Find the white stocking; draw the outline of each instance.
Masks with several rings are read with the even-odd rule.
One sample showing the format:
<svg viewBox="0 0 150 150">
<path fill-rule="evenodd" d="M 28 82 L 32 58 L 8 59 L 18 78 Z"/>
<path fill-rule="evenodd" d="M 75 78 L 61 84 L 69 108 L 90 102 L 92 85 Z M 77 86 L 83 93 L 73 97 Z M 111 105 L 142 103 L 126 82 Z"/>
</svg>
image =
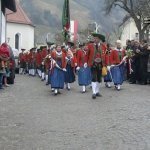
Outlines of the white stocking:
<svg viewBox="0 0 150 150">
<path fill-rule="evenodd" d="M 93 94 L 96 94 L 96 82 L 92 82 L 92 90 Z"/>
</svg>

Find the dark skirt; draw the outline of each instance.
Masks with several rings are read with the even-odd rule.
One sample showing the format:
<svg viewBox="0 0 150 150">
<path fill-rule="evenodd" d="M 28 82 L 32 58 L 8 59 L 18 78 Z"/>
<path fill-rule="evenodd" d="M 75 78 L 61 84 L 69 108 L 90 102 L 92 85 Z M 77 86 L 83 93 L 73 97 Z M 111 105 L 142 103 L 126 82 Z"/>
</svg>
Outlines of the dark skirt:
<svg viewBox="0 0 150 150">
<path fill-rule="evenodd" d="M 49 69 L 48 74 L 48 83 L 50 86 L 51 82 L 51 71 Z"/>
<path fill-rule="evenodd" d="M 59 89 L 63 89 L 64 87 L 65 75 L 64 71 L 61 70 L 55 67 L 52 72 L 50 78 L 51 88 Z"/>
<path fill-rule="evenodd" d="M 70 64 L 67 64 L 66 70 L 67 70 L 65 73 L 65 83 L 71 83 L 75 82 L 75 77 L 74 68 L 72 68 Z"/>
<path fill-rule="evenodd" d="M 122 85 L 123 81 L 124 81 L 125 69 L 124 63 L 118 66 L 115 66 L 110 69 L 111 74 L 113 82 L 114 82 L 114 85 L 118 85 L 118 84 Z"/>
<path fill-rule="evenodd" d="M 109 71 L 107 71 L 107 74 L 104 78 L 104 82 L 112 82 L 112 80 L 111 75 Z"/>
<path fill-rule="evenodd" d="M 88 66 L 87 68 L 81 67 L 79 71 L 78 72 L 78 84 L 81 86 L 89 86 L 87 85 L 91 84 L 91 70 Z"/>
</svg>

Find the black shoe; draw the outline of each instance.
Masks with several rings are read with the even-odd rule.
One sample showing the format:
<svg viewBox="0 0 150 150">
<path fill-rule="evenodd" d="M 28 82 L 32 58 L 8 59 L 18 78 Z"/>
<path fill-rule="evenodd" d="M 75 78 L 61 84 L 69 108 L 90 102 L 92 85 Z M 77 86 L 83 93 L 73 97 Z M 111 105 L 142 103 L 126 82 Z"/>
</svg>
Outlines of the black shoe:
<svg viewBox="0 0 150 150">
<path fill-rule="evenodd" d="M 96 95 L 97 97 L 101 97 L 103 96 L 99 93 L 97 93 Z"/>
<path fill-rule="evenodd" d="M 60 90 L 59 92 L 58 90 L 58 94 L 61 94 Z"/>
<path fill-rule="evenodd" d="M 93 94 L 92 97 L 94 99 L 96 99 L 96 94 Z"/>
<path fill-rule="evenodd" d="M 147 85 L 147 83 L 140 83 L 140 85 Z"/>
<path fill-rule="evenodd" d="M 70 91 L 70 88 L 67 87 L 67 90 Z"/>
<path fill-rule="evenodd" d="M 129 84 L 136 84 L 136 82 L 129 82 Z"/>
<path fill-rule="evenodd" d="M 59 93 L 54 93 L 54 96 L 57 96 L 58 94 Z"/>
</svg>

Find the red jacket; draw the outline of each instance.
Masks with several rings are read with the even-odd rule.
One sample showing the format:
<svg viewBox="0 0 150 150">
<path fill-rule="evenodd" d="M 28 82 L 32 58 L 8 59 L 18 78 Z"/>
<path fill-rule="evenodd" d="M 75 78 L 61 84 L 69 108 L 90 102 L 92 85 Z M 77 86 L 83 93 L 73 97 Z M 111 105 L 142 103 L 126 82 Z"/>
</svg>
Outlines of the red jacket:
<svg viewBox="0 0 150 150">
<path fill-rule="evenodd" d="M 28 56 L 29 63 L 34 63 L 35 59 L 36 59 L 35 55 L 37 55 L 33 52 L 30 52 Z"/>
<path fill-rule="evenodd" d="M 48 53 L 46 48 L 44 48 L 41 52 L 42 61 L 45 57 L 46 57 Z"/>
<path fill-rule="evenodd" d="M 62 56 L 61 54 L 60 58 L 56 55 L 58 54 L 56 53 L 58 52 L 54 51 L 51 53 L 51 57 L 57 62 L 58 59 L 60 59 L 61 59 L 62 63 L 63 64 L 59 67 L 64 68 L 66 68 L 66 57 L 65 59 L 66 56 L 64 52 L 62 52 Z"/>
<path fill-rule="evenodd" d="M 122 60 L 125 55 L 125 51 L 126 50 L 122 49 L 120 51 L 116 49 L 115 49 L 113 50 L 112 51 L 112 64 L 119 64 Z"/>
<path fill-rule="evenodd" d="M 78 50 L 77 57 L 77 66 L 79 67 L 83 67 L 85 63 L 88 63 L 88 52 L 84 52 L 83 50 Z"/>
<path fill-rule="evenodd" d="M 29 63 L 29 53 L 26 53 L 26 62 Z"/>
<path fill-rule="evenodd" d="M 22 53 L 20 53 L 19 56 L 19 61 L 21 62 L 25 62 L 26 60 L 26 54 Z"/>
<path fill-rule="evenodd" d="M 105 55 L 107 48 L 108 47 L 104 44 L 100 44 L 102 45 L 98 46 L 99 50 L 96 54 L 96 51 L 95 53 L 96 47 L 94 43 L 90 43 L 88 46 L 89 51 L 88 54 L 88 65 L 91 66 L 92 66 L 95 59 L 97 58 L 101 58 L 102 59 L 102 63 L 104 66 L 105 60 Z"/>
<path fill-rule="evenodd" d="M 36 65 L 39 66 L 42 64 L 42 57 L 40 52 L 37 52 L 36 55 Z"/>
<path fill-rule="evenodd" d="M 110 51 L 106 52 L 105 57 L 105 66 L 109 66 L 113 64 L 112 51 L 111 49 Z"/>
</svg>

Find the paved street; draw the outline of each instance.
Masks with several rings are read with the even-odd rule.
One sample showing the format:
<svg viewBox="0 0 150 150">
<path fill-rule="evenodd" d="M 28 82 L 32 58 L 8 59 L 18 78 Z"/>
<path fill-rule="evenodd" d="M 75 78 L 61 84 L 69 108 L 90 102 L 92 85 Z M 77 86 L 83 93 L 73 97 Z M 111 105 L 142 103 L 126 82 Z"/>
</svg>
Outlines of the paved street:
<svg viewBox="0 0 150 150">
<path fill-rule="evenodd" d="M 79 87 L 74 84 L 72 91 L 62 91 L 62 94 L 57 97 L 53 96 L 50 90 L 40 79 L 26 76 L 21 76 L 17 75 L 15 85 L 12 86 L 0 92 L 0 150 L 150 150 L 150 86 L 144 86 L 124 84 L 123 89 L 119 92 L 115 91 L 114 88 L 106 90 L 103 84 L 101 91 L 103 97 L 93 100 L 91 98 L 91 92 L 89 87 L 87 94 L 81 94 Z"/>
</svg>

